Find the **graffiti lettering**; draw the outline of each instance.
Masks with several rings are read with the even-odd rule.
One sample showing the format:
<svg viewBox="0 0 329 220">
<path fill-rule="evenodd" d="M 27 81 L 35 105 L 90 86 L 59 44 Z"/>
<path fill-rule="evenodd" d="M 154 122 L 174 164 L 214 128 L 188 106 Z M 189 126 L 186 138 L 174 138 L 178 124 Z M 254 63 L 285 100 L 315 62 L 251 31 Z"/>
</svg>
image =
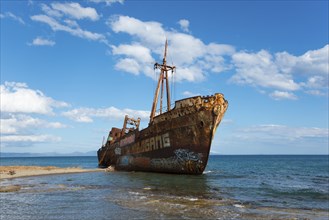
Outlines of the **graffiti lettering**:
<svg viewBox="0 0 329 220">
<path fill-rule="evenodd" d="M 127 156 L 122 156 L 121 158 L 120 156 L 119 164 L 123 166 L 128 166 L 130 163 L 131 157 Z"/>
<path fill-rule="evenodd" d="M 169 133 L 164 134 L 162 135 L 163 145 L 164 148 L 169 147 L 170 147 L 170 144 Z"/>
<path fill-rule="evenodd" d="M 116 155 L 121 155 L 121 148 L 120 147 L 116 147 L 115 150 L 114 150 Z"/>
<path fill-rule="evenodd" d="M 146 152 L 154 150 L 162 149 L 163 148 L 170 147 L 170 142 L 169 133 L 166 133 L 166 134 L 155 136 L 157 137 L 152 137 L 141 141 L 140 146 L 138 149 L 138 152 L 134 152 L 137 153 Z"/>
<path fill-rule="evenodd" d="M 134 142 L 135 140 L 135 134 L 133 134 L 121 140 L 120 141 L 120 147 L 122 147 Z"/>
<path fill-rule="evenodd" d="M 190 172 L 199 172 L 199 171 L 204 169 L 204 165 L 203 165 L 199 155 L 186 149 L 179 149 L 175 150 L 175 156 L 174 156 L 167 158 L 152 159 L 151 162 L 151 166 L 154 168 L 158 169 L 179 170 L 186 170 Z"/>
<path fill-rule="evenodd" d="M 169 133 L 165 133 L 165 134 L 160 135 L 146 139 L 143 140 L 139 142 L 132 144 L 134 141 L 135 136 L 133 135 L 126 138 L 125 139 L 120 141 L 120 145 L 118 146 L 116 145 L 115 147 L 123 147 L 122 150 L 123 150 L 122 154 L 133 154 L 147 152 L 160 149 L 169 147 L 171 146 L 170 142 Z M 117 151 L 115 153 L 118 155 Z M 120 154 L 121 156 L 121 151 Z"/>
</svg>

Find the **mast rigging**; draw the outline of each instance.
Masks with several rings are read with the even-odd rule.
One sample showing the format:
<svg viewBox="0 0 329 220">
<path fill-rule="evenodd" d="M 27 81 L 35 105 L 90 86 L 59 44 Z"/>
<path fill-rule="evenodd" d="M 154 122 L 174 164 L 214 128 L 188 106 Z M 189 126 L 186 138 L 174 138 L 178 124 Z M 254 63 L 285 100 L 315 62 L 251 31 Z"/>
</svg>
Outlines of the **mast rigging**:
<svg viewBox="0 0 329 220">
<path fill-rule="evenodd" d="M 156 88 L 153 102 L 152 107 L 150 118 L 150 123 L 152 123 L 155 116 L 157 104 L 158 103 L 160 88 L 161 86 L 160 103 L 160 114 L 162 114 L 162 105 L 163 99 L 164 87 L 166 88 L 167 106 L 167 111 L 170 111 L 170 92 L 169 83 L 168 72 L 169 70 L 174 71 L 176 67 L 167 65 L 166 59 L 167 53 L 167 48 L 168 44 L 167 39 L 165 43 L 165 48 L 163 62 L 162 64 L 156 63 L 154 65 L 154 69 L 160 69 L 160 73 L 158 81 L 157 88 Z"/>
</svg>

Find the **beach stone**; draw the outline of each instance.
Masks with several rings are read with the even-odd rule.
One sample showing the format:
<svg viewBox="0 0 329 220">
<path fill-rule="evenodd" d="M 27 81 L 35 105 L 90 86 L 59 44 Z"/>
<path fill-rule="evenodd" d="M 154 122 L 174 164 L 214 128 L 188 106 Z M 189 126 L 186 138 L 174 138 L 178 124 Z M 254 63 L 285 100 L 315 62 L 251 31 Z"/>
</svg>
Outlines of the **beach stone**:
<svg viewBox="0 0 329 220">
<path fill-rule="evenodd" d="M 9 186 L 0 186 L 0 193 L 13 192 L 19 191 L 21 188 L 21 186 L 17 185 L 13 185 Z"/>
<path fill-rule="evenodd" d="M 115 170 L 113 166 L 110 166 L 106 168 L 105 171 L 108 172 L 113 172 Z"/>
</svg>

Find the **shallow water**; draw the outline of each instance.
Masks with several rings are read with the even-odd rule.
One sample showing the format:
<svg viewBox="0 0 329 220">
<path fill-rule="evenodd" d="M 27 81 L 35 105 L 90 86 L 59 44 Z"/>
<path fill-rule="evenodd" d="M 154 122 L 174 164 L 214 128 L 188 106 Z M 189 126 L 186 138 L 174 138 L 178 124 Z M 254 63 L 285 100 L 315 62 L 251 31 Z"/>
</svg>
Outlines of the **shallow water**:
<svg viewBox="0 0 329 220">
<path fill-rule="evenodd" d="M 73 174 L 20 178 L 2 181 L 0 185 L 20 185 L 21 189 L 17 192 L 1 193 L 1 219 L 163 219 L 308 219 L 329 219 L 329 179 L 328 156 L 211 156 L 205 174 L 198 176 L 194 176 L 133 172 L 104 172 Z M 74 161 L 82 161 L 78 166 L 89 168 L 97 164 L 97 157 L 91 157 L 84 160 L 65 158 L 65 164 L 74 164 Z M 56 165 L 63 159 L 54 159 L 53 164 L 48 159 L 48 164 L 42 163 L 46 165 Z M 33 160 L 27 159 L 39 166 L 37 157 Z M 0 163 L 3 164 L 7 163 L 7 158 Z"/>
</svg>

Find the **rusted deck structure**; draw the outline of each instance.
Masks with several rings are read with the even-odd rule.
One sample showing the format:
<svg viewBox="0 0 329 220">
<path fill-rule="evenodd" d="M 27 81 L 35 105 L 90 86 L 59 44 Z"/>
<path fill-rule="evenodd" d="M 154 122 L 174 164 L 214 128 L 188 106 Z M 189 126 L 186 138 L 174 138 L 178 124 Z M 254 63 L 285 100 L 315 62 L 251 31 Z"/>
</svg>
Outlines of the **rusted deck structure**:
<svg viewBox="0 0 329 220">
<path fill-rule="evenodd" d="M 158 172 L 188 174 L 202 174 L 207 164 L 209 154 L 213 137 L 217 128 L 221 121 L 228 106 L 228 103 L 220 93 L 205 97 L 197 96 L 176 101 L 173 109 L 170 108 L 170 101 L 168 77 L 168 71 L 173 71 L 175 67 L 166 65 L 167 43 L 166 41 L 163 63 L 161 64 L 156 63 L 155 67 L 161 70 L 154 98 L 150 119 L 149 126 L 143 130 L 139 130 L 140 119 L 135 119 L 127 117 L 126 115 L 122 129 L 116 128 L 112 128 L 109 134 L 107 141 L 98 151 L 99 167 L 105 167 L 112 166 L 117 170 Z M 167 111 L 162 113 L 162 101 L 165 88 L 166 89 L 167 103 Z M 157 101 L 160 100 L 160 114 L 156 116 Z"/>
</svg>

